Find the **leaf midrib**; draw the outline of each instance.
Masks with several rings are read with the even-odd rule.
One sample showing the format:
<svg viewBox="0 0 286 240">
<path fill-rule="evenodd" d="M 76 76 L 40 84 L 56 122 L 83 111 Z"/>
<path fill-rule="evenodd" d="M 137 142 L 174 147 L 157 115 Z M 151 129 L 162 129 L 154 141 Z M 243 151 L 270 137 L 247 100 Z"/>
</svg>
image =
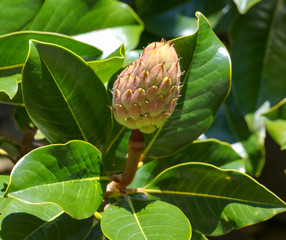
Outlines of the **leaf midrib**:
<svg viewBox="0 0 286 240">
<path fill-rule="evenodd" d="M 52 217 L 47 221 L 42 224 L 33 231 L 26 237 L 23 239 L 25 240 L 27 239 L 35 233 L 40 229 L 44 227 L 44 226 L 52 221 L 64 213 L 63 209 L 62 211 L 59 212 L 59 213 Z"/>
<path fill-rule="evenodd" d="M 44 63 L 45 63 L 46 67 L 50 74 L 53 79 L 54 82 L 63 98 L 66 103 L 67 106 L 70 112 L 73 117 L 75 122 L 78 127 L 79 131 L 81 132 L 82 136 L 84 139 L 84 140 L 88 142 L 88 140 L 84 132 L 79 123 L 77 118 L 72 110 L 72 109 L 65 95 L 62 91 L 54 75 L 51 71 L 49 67 L 44 58 L 40 56 L 41 58 Z M 66 71 L 65 76 L 67 73 Z"/>
<path fill-rule="evenodd" d="M 259 85 L 256 102 L 256 109 L 258 109 L 259 105 L 259 101 L 261 97 L 262 87 L 262 85 L 265 80 L 265 69 L 268 63 L 268 59 L 270 54 L 270 49 L 269 45 L 270 45 L 272 41 L 275 36 L 274 35 L 275 26 L 279 13 L 282 3 L 283 5 L 284 0 L 278 0 L 275 7 L 274 13 L 273 13 L 271 22 L 269 27 L 269 31 L 267 35 L 267 38 L 265 46 L 265 52 L 263 58 L 262 66 L 261 70 L 261 74 L 260 78 Z"/>
<path fill-rule="evenodd" d="M 235 201 L 245 203 L 249 203 L 267 206 L 272 206 L 276 208 L 278 207 L 285 208 L 286 210 L 286 206 L 279 206 L 267 203 L 260 202 L 256 201 L 256 202 L 253 201 L 236 198 L 226 197 L 227 196 L 213 195 L 201 193 L 187 192 L 174 191 L 168 190 L 161 190 L 142 188 L 138 188 L 138 192 L 147 193 L 151 193 L 166 194 L 183 195 L 201 197 L 210 198 L 225 199 L 223 200 Z"/>
<path fill-rule="evenodd" d="M 28 190 L 35 188 L 38 188 L 42 186 L 49 186 L 54 185 L 67 183 L 74 182 L 86 181 L 101 180 L 109 180 L 108 176 L 101 176 L 99 177 L 94 177 L 82 179 L 76 179 L 65 181 L 56 182 L 47 184 L 43 184 L 26 188 L 16 191 L 9 193 L 6 194 L 9 195 L 13 195 L 13 193 L 18 193 L 23 191 Z"/>
</svg>

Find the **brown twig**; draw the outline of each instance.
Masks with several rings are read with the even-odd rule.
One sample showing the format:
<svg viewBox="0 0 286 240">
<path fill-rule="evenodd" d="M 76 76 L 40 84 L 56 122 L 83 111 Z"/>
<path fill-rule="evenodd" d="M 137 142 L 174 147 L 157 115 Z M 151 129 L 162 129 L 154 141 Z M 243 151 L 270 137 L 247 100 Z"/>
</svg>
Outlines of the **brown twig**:
<svg viewBox="0 0 286 240">
<path fill-rule="evenodd" d="M 142 159 L 142 153 L 144 149 L 145 145 L 144 140 L 143 133 L 136 129 L 134 131 L 133 129 L 129 139 L 128 150 L 128 155 L 126 164 L 123 172 L 118 174 L 114 174 L 112 177 L 112 182 L 108 185 L 107 190 L 107 195 L 111 195 L 115 192 L 119 191 L 124 194 L 126 186 L 128 186 L 133 180 L 135 176 L 136 172 L 138 168 L 138 163 L 143 160 Z"/>
</svg>

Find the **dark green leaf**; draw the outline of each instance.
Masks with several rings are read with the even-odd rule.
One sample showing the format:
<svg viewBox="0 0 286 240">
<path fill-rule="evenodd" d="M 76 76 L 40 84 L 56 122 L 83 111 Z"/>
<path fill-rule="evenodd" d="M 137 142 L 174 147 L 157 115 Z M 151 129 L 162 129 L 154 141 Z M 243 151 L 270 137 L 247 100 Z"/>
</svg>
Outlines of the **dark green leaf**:
<svg viewBox="0 0 286 240">
<path fill-rule="evenodd" d="M 12 197 L 28 203 L 53 203 L 59 206 L 72 217 L 80 219 L 90 217 L 98 208 L 102 201 L 105 188 L 108 178 L 101 175 L 101 154 L 95 147 L 88 143 L 80 141 L 72 141 L 63 145 L 59 144 L 55 145 L 51 145 L 36 149 L 25 156 L 16 164 L 11 174 L 11 181 L 5 194 L 8 197 Z"/>
<path fill-rule="evenodd" d="M 250 174 L 257 177 L 259 176 L 261 172 L 264 165 L 265 159 L 264 141 L 265 135 L 265 129 L 262 122 L 261 112 L 265 112 L 264 108 L 268 106 L 263 106 L 259 109 L 253 114 L 248 114 L 248 118 L 245 117 L 241 111 L 234 96 L 233 92 L 232 90 L 229 96 L 225 103 L 225 108 L 228 119 L 228 122 L 237 140 L 236 145 L 238 151 L 245 159 L 246 169 L 246 173 Z M 223 131 L 225 130 L 221 129 Z"/>
<path fill-rule="evenodd" d="M 36 15 L 41 6 L 43 2 L 43 0 L 1 0 L 0 5 L 0 34 L 3 34 L 20 30 L 22 28 Z"/>
<path fill-rule="evenodd" d="M 0 62 L 0 70 L 4 69 L 8 67 L 18 67 L 23 65 L 27 57 L 29 49 L 29 40 L 33 39 L 36 40 L 53 43 L 63 46 L 74 52 L 80 56 L 84 58 L 95 57 L 93 58 L 99 57 L 102 53 L 101 51 L 94 47 L 78 41 L 67 36 L 53 33 L 42 32 L 28 31 L 23 32 L 19 32 L 0 36 L 0 47 L 1 45 L 0 54 L 1 55 Z"/>
<path fill-rule="evenodd" d="M 214 28 L 221 18 L 223 14 L 223 9 L 228 1 L 222 0 L 215 1 L 209 0 L 200 1 L 202 0 L 176 1 L 164 1 L 164 5 L 160 1 L 152 0 L 150 1 L 140 0 L 136 1 L 138 13 L 139 13 L 143 20 L 147 31 L 158 36 L 163 37 L 172 38 L 190 35 L 196 31 L 196 19 L 194 16 L 196 11 L 202 12 L 209 20 L 212 26 Z"/>
<path fill-rule="evenodd" d="M 197 232 L 192 232 L 192 236 L 191 240 L 208 240 L 204 235 L 196 233 Z"/>
<path fill-rule="evenodd" d="M 74 139 L 80 139 L 85 140 L 101 148 L 111 127 L 111 110 L 107 107 L 110 105 L 108 96 L 104 86 L 100 80 L 88 65 L 80 58 L 69 50 L 56 45 L 31 41 L 28 58 L 23 70 L 23 75 L 22 84 L 24 103 L 31 118 L 48 140 L 54 143 L 62 143 Z"/>
<path fill-rule="evenodd" d="M 31 205 L 13 199 L 0 218 L 0 237 L 4 240 L 18 240 L 22 239 L 31 240 L 35 239 L 48 240 L 61 240 L 65 239 L 74 240 L 83 239 L 89 232 L 92 227 L 94 221 L 93 217 L 82 220 L 77 220 L 64 213 L 58 206 L 51 204 Z"/>
<path fill-rule="evenodd" d="M 173 40 L 177 52 L 181 59 L 181 68 L 186 71 L 185 76 L 182 80 L 183 87 L 181 91 L 182 96 L 180 97 L 175 111 L 166 124 L 153 135 L 147 135 L 148 145 L 143 154 L 151 157 L 165 156 L 173 153 L 187 146 L 204 132 L 210 125 L 213 121 L 216 114 L 227 95 L 230 87 L 230 60 L 228 52 L 212 31 L 208 22 L 202 14 L 198 12 L 198 29 L 196 33 L 190 36 Z"/>
<path fill-rule="evenodd" d="M 94 1 L 78 0 L 61 0 L 60 5 L 57 0 L 46 0 L 43 4 L 40 10 L 30 23 L 23 29 L 28 30 L 34 30 L 56 32 L 72 35 L 93 31 L 95 30 L 120 26 L 137 25 L 140 20 L 128 5 L 112 0 L 98 0 Z M 53 18 L 49 17 L 51 13 L 53 13 Z"/>
<path fill-rule="evenodd" d="M 160 174 L 148 185 L 143 189 L 138 189 L 143 192 L 147 193 L 149 197 L 159 199 L 173 204 L 179 207 L 185 214 L 190 219 L 193 229 L 197 232 L 208 235 L 218 235 L 223 234 L 235 228 L 239 228 L 265 220 L 277 214 L 286 210 L 286 204 L 276 196 L 249 176 L 235 170 L 222 170 L 211 165 L 200 163 L 188 163 L 174 166 L 164 171 Z"/>
<path fill-rule="evenodd" d="M 286 99 L 283 99 L 281 102 L 269 110 L 267 113 L 263 114 L 266 118 L 265 117 L 265 122 L 267 130 L 276 142 L 280 145 L 282 150 L 286 150 Z"/>
<path fill-rule="evenodd" d="M 255 7 L 251 8 L 247 14 L 239 16 L 234 23 L 230 34 L 232 59 L 233 63 L 233 85 L 238 103 L 244 114 L 253 113 L 266 101 L 270 102 L 271 106 L 275 105 L 285 97 L 286 87 L 285 80 L 286 70 L 285 66 L 286 58 L 286 33 L 285 29 L 286 17 L 286 2 L 278 0 L 264 0 L 257 4 Z"/>
<path fill-rule="evenodd" d="M 170 167 L 178 164 L 190 162 L 202 162 L 212 164 L 218 167 L 225 169 L 235 169 L 245 171 L 244 160 L 240 155 L 233 150 L 229 144 L 215 140 L 209 139 L 210 140 L 196 141 L 192 144 L 183 150 L 169 157 L 163 158 L 153 159 L 144 159 L 144 164 L 137 172 L 135 178 L 129 187 L 133 188 L 142 187 L 146 186 L 149 183 L 161 172 Z"/>
<path fill-rule="evenodd" d="M 90 231 L 89 234 L 82 240 L 108 240 L 103 234 L 101 230 L 100 223 L 101 222 L 96 222 L 96 223 Z"/>
<path fill-rule="evenodd" d="M 131 132 L 132 131 L 123 127 L 117 123 L 114 123 L 113 127 L 114 126 L 112 134 L 110 135 L 112 139 L 111 140 L 105 150 L 103 154 L 103 158 L 104 168 L 105 172 L 111 173 L 123 171 L 126 161 L 126 156 L 128 152 L 128 142 Z"/>
<path fill-rule="evenodd" d="M 113 240 L 124 240 L 129 239 L 144 240 L 167 240 L 171 239 L 182 240 L 189 240 L 191 236 L 191 227 L 189 222 L 187 219 L 177 207 L 167 203 L 159 201 L 131 199 L 128 202 L 124 199 L 118 203 L 107 208 L 107 210 L 103 213 L 101 225 L 104 234 L 109 238 Z"/>
</svg>

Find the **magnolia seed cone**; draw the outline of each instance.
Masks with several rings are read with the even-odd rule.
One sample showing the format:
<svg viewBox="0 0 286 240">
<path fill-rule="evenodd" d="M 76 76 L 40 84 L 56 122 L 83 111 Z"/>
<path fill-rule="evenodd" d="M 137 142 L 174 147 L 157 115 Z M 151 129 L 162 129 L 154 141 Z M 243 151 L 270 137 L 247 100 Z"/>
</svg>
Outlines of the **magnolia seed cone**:
<svg viewBox="0 0 286 240">
<path fill-rule="evenodd" d="M 182 74 L 179 63 L 179 59 L 173 45 L 169 42 L 162 41 L 149 44 L 144 50 L 142 56 L 140 56 L 130 65 L 121 72 L 114 84 L 113 89 L 113 110 L 116 120 L 123 125 L 131 129 L 138 129 L 144 133 L 150 133 L 162 126 L 173 113 L 179 97 L 180 87 L 180 77 Z"/>
</svg>

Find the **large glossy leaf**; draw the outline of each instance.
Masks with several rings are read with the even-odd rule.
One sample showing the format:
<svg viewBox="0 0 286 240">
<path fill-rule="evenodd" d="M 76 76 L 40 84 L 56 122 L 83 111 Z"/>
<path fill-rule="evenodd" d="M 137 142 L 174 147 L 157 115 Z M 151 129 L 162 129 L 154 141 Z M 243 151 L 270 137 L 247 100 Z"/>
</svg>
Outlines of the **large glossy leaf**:
<svg viewBox="0 0 286 240">
<path fill-rule="evenodd" d="M 96 48 L 92 46 L 78 41 L 70 37 L 64 35 L 53 33 L 44 32 L 28 31 L 23 31 L 0 36 L 0 56 L 1 54 L 0 63 L 0 70 L 13 67 L 18 67 L 23 65 L 27 57 L 29 49 L 29 40 L 33 39 L 36 40 L 57 44 L 67 48 L 84 58 L 95 58 L 100 56 L 102 52 Z"/>
<path fill-rule="evenodd" d="M 20 30 L 23 27 L 34 17 L 40 8 L 43 2 L 43 0 L 1 0 L 0 5 L 0 34 L 3 34 Z"/>
<path fill-rule="evenodd" d="M 143 187 L 150 183 L 159 173 L 172 166 L 183 163 L 192 162 L 202 162 L 212 164 L 218 167 L 225 169 L 236 169 L 241 171 L 245 171 L 244 160 L 240 155 L 233 150 L 229 144 L 215 140 L 209 139 L 210 140 L 196 141 L 192 144 L 183 150 L 179 152 L 174 155 L 164 158 L 153 159 L 144 159 L 144 164 L 137 172 L 135 178 L 129 187 L 133 188 L 136 187 Z"/>
<path fill-rule="evenodd" d="M 180 63 L 183 70 L 185 70 L 185 76 L 182 80 L 183 88 L 175 111 L 166 124 L 153 135 L 145 135 L 148 141 L 148 145 L 144 152 L 144 155 L 155 157 L 169 155 L 187 146 L 204 132 L 212 123 L 219 108 L 225 99 L 229 91 L 230 85 L 230 59 L 226 49 L 212 31 L 210 26 L 206 18 L 201 13 L 197 13 L 198 21 L 198 31 L 193 35 L 173 40 L 177 53 L 182 58 Z"/>
<path fill-rule="evenodd" d="M 24 30 L 34 30 L 56 32 L 72 35 L 88 32 L 98 29 L 101 29 L 119 26 L 132 25 L 138 25 L 138 18 L 134 12 L 125 4 L 114 0 L 98 0 L 94 1 L 78 0 L 62 0 L 60 3 L 56 0 L 46 0 L 37 14 L 29 24 L 25 26 Z M 52 11 L 53 17 L 49 17 Z"/>
<path fill-rule="evenodd" d="M 114 74 L 120 69 L 121 69 L 124 63 L 125 55 L 125 49 L 123 44 L 122 46 L 105 59 L 104 60 L 92 61 L 88 62 L 88 64 L 94 71 L 101 80 L 103 83 L 107 83 L 109 81 L 113 74 Z"/>
<path fill-rule="evenodd" d="M 86 218 L 92 215 L 98 208 L 102 201 L 106 183 L 109 178 L 102 176 L 101 170 L 101 154 L 95 147 L 88 143 L 80 141 L 72 141 L 66 144 L 51 145 L 36 149 L 25 156 L 17 163 L 12 172 L 10 182 L 5 194 L 8 197 L 15 198 L 28 203 L 53 203 L 59 206 L 70 215 L 75 218 Z"/>
<path fill-rule="evenodd" d="M 241 14 L 245 14 L 249 9 L 257 3 L 261 1 L 262 0 L 234 0 L 235 4 L 236 4 L 238 9 Z"/>
<path fill-rule="evenodd" d="M 230 41 L 233 65 L 233 85 L 238 103 L 244 114 L 252 113 L 256 111 L 265 101 L 269 101 L 272 106 L 276 104 L 284 98 L 286 90 L 285 78 L 286 70 L 285 66 L 286 58 L 286 33 L 285 29 L 286 17 L 286 2 L 278 0 L 265 0 L 252 7 L 247 14 L 239 16 L 233 24 L 230 36 Z"/>
<path fill-rule="evenodd" d="M 185 214 L 189 218 L 193 228 L 196 232 L 200 232 L 207 235 L 219 235 L 227 232 L 235 228 L 239 228 L 265 220 L 277 214 L 286 210 L 286 204 L 276 196 L 249 176 L 235 170 L 222 170 L 211 165 L 200 163 L 188 163 L 174 166 L 164 171 L 160 174 L 148 185 L 142 189 L 139 189 L 140 192 L 145 192 L 149 197 L 159 199 L 173 204 L 179 207 Z"/>
<path fill-rule="evenodd" d="M 5 209 L 7 205 L 12 199 L 4 198 L 4 194 L 9 183 L 10 176 L 6 175 L 0 175 L 0 212 L 2 213 L 4 209 Z"/>
<path fill-rule="evenodd" d="M 284 99 L 278 104 L 272 108 L 266 113 L 263 115 L 266 117 L 265 122 L 267 130 L 276 142 L 280 145 L 282 150 L 286 149 L 286 99 Z"/>
<path fill-rule="evenodd" d="M 80 139 L 88 141 L 100 148 L 104 142 L 108 132 L 111 127 L 111 112 L 107 105 L 110 105 L 108 96 L 103 84 L 97 76 L 85 62 L 71 51 L 56 45 L 31 41 L 29 55 L 23 70 L 23 75 L 22 84 L 24 103 L 31 118 L 48 140 L 54 143 L 60 143 L 75 139 Z"/>
<path fill-rule="evenodd" d="M 34 239 L 49 240 L 61 240 L 66 239 L 73 240 L 84 239 L 91 229 L 94 221 L 93 217 L 82 220 L 77 220 L 72 218 L 68 215 L 60 208 L 57 206 L 52 204 L 34 205 L 24 203 L 16 200 L 12 200 L 3 213 L 0 218 L 0 236 L 2 240 L 14 240 L 23 239 L 30 240 Z"/>
<path fill-rule="evenodd" d="M 106 236 L 112 240 L 124 240 L 128 239 L 145 240 L 167 240 L 171 239 L 182 240 L 189 240 L 191 236 L 191 227 L 188 220 L 178 208 L 170 204 L 159 201 L 131 199 L 128 202 L 124 199 L 118 203 L 107 208 L 107 210 L 103 213 L 101 225 L 103 231 Z"/>
</svg>

